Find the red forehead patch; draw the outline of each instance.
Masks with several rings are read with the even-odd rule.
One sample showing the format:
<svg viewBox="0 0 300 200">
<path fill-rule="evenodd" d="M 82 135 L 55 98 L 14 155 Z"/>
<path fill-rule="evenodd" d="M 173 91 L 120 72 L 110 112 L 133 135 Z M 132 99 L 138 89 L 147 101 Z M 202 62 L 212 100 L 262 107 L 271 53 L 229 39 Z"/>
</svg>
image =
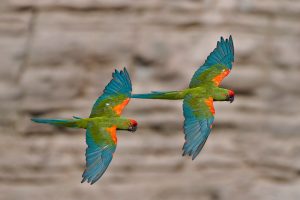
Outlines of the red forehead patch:
<svg viewBox="0 0 300 200">
<path fill-rule="evenodd" d="M 131 120 L 131 122 L 133 126 L 137 126 L 138 125 L 137 121 L 133 120 Z"/>
</svg>

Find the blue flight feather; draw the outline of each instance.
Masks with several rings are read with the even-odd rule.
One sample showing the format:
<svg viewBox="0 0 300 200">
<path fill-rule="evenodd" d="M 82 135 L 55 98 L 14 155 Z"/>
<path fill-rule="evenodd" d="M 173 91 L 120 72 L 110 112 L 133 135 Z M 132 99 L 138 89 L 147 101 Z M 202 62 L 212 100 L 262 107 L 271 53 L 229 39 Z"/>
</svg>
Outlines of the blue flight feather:
<svg viewBox="0 0 300 200">
<path fill-rule="evenodd" d="M 113 157 L 113 153 L 115 152 L 116 146 L 114 145 L 110 145 L 104 144 L 104 146 L 95 143 L 95 141 L 92 135 L 91 129 L 91 125 L 87 128 L 86 135 L 86 143 L 88 146 L 86 150 L 86 168 L 82 176 L 83 178 L 81 182 L 82 183 L 86 181 L 91 184 L 93 184 L 98 180 L 99 180 L 106 170 L 110 163 Z M 98 133 L 101 134 L 103 133 Z"/>
<path fill-rule="evenodd" d="M 197 111 L 193 110 L 189 103 L 192 97 L 188 96 L 187 96 L 183 103 L 183 110 L 185 119 L 184 122 L 185 143 L 183 147 L 183 156 L 186 155 L 192 156 L 192 160 L 194 160 L 198 154 L 199 154 L 203 147 L 211 131 L 211 126 L 214 120 L 214 116 L 209 117 L 197 116 L 197 115 L 199 111 Z"/>
</svg>

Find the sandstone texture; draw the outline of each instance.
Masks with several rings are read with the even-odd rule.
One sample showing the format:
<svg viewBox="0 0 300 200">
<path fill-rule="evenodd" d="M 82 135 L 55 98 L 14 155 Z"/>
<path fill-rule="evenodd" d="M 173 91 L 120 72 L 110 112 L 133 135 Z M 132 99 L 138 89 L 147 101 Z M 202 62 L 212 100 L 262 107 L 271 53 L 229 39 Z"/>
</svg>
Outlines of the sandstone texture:
<svg viewBox="0 0 300 200">
<path fill-rule="evenodd" d="M 143 0 L 2 0 L 0 8 L 0 200 L 52 200 L 100 199 L 191 200 L 197 199 L 206 200 L 300 200 L 300 195 L 300 5 L 300 1 L 294 0 L 279 1 L 273 0 Z M 183 121 L 181 101 L 132 100 L 123 114 L 137 120 L 139 124 L 138 131 L 134 134 L 119 132 L 118 148 L 110 167 L 99 182 L 92 186 L 80 183 L 84 165 L 85 140 L 83 130 L 62 129 L 31 123 L 30 117 L 55 117 L 88 116 L 92 105 L 110 79 L 113 69 L 127 67 L 131 75 L 134 93 L 148 92 L 152 90 L 178 90 L 187 87 L 194 72 L 204 61 L 222 35 L 227 38 L 230 34 L 234 38 L 236 58 L 232 72 L 223 82 L 224 87 L 233 89 L 237 94 L 234 104 L 216 103 L 216 118 L 213 131 L 202 152 L 194 161 L 181 157 L 181 150 L 184 140 L 182 128 Z"/>
</svg>

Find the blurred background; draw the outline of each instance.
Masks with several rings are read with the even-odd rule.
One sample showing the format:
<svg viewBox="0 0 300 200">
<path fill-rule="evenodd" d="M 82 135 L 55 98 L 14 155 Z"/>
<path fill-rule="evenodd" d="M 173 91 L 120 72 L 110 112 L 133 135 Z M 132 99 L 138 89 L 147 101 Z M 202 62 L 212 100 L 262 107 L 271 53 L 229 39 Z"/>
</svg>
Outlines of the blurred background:
<svg viewBox="0 0 300 200">
<path fill-rule="evenodd" d="M 300 27 L 300 0 L 277 1 L 273 0 L 155 0 L 1 0 L 0 11 L 0 193 L 0 200 L 40 200 L 111 199 L 130 200 L 134 199 L 153 200 L 197 200 L 300 200 L 300 194 Z M 139 130 L 134 134 L 119 131 L 118 147 L 111 165 L 101 179 L 92 186 L 80 183 L 85 163 L 85 130 L 60 129 L 45 125 L 33 124 L 30 117 L 50 117 L 65 118 L 73 116 L 87 117 L 94 102 L 110 79 L 113 69 L 127 67 L 131 76 L 135 94 L 154 90 L 177 90 L 187 87 L 193 74 L 215 47 L 220 36 L 229 37 L 230 33 L 234 39 L 236 58 L 231 74 L 223 83 L 224 87 L 232 89 L 236 92 L 235 103 L 215 103 L 216 111 L 215 126 L 201 154 L 193 161 L 189 158 L 181 156 L 184 139 L 182 127 L 183 121 L 181 101 L 133 100 L 125 110 L 124 115 L 139 121 Z"/>
</svg>

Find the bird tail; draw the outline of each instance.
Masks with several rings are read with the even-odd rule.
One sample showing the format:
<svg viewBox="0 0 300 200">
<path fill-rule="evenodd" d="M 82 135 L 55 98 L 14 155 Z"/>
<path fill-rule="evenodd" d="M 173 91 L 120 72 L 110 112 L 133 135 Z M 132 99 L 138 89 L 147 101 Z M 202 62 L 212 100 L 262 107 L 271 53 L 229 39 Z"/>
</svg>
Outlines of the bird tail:
<svg viewBox="0 0 300 200">
<path fill-rule="evenodd" d="M 50 124 L 56 126 L 64 127 L 68 127 L 77 128 L 78 126 L 78 119 L 49 119 L 35 118 L 30 119 L 34 122 L 39 123 Z"/>
<path fill-rule="evenodd" d="M 182 92 L 180 91 L 169 91 L 165 92 L 157 91 L 152 91 L 151 93 L 143 94 L 133 94 L 132 93 L 131 98 L 146 99 L 166 99 L 173 100 L 182 99 L 183 97 Z"/>
</svg>

